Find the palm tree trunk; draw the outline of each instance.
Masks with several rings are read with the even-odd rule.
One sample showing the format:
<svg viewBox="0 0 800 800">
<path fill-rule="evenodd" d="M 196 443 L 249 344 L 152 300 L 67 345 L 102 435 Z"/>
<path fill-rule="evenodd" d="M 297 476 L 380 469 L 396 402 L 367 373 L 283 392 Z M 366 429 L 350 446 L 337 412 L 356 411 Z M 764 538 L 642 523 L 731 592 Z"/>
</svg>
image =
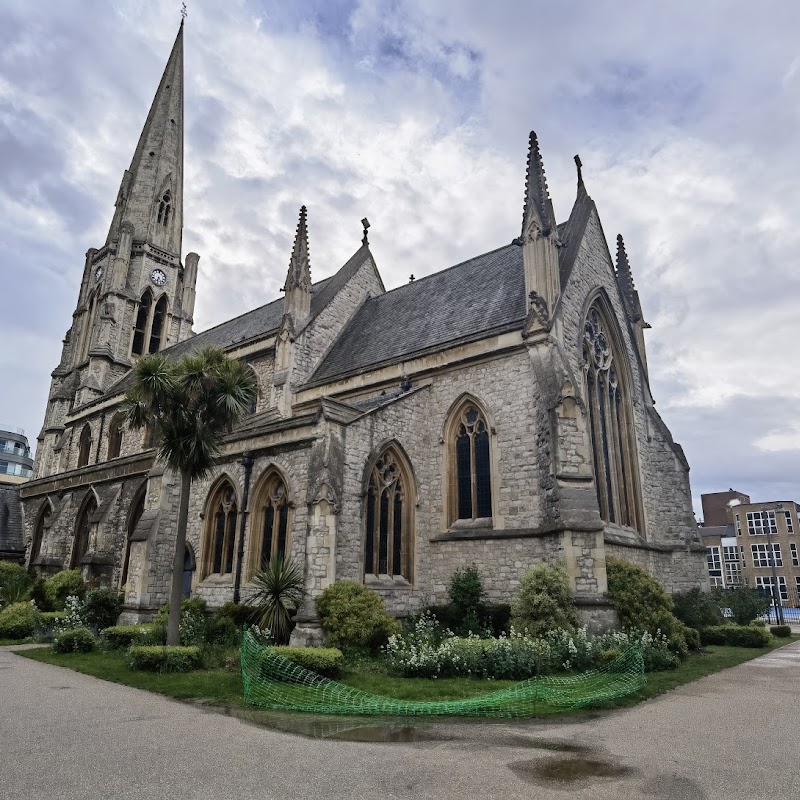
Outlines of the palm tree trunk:
<svg viewBox="0 0 800 800">
<path fill-rule="evenodd" d="M 176 534 L 175 550 L 173 562 L 172 580 L 167 631 L 167 645 L 176 645 L 180 644 L 179 629 L 182 595 L 183 573 L 186 544 L 186 534 L 191 484 L 191 474 L 187 471 L 181 471 L 181 492 Z"/>
</svg>

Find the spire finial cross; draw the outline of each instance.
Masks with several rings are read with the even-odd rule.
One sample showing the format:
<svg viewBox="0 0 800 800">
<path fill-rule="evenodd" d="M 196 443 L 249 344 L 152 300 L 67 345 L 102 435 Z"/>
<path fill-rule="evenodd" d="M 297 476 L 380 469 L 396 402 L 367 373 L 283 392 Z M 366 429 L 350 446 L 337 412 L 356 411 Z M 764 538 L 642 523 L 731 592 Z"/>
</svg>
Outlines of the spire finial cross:
<svg viewBox="0 0 800 800">
<path fill-rule="evenodd" d="M 187 7 L 185 2 L 181 2 L 181 17 L 184 21 L 188 14 Z"/>
<path fill-rule="evenodd" d="M 368 245 L 368 231 L 370 224 L 366 217 L 362 219 L 363 232 L 362 245 Z"/>
</svg>

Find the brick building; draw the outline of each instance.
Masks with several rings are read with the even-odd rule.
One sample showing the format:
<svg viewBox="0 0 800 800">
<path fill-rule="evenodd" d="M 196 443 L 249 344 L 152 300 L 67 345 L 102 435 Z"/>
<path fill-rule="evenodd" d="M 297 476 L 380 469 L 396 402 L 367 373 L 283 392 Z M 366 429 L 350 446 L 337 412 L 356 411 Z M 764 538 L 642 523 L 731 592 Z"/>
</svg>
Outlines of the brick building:
<svg viewBox="0 0 800 800">
<path fill-rule="evenodd" d="M 578 191 L 569 219 L 557 225 L 536 137 L 530 138 L 521 236 L 501 235 L 497 249 L 387 293 L 366 236 L 336 273 L 312 283 L 307 212 L 301 209 L 283 297 L 195 336 L 192 321 L 199 255 L 181 257 L 183 149 L 183 33 L 181 27 L 129 169 L 125 170 L 106 242 L 87 252 L 79 298 L 52 383 L 38 448 L 34 480 L 23 488 L 29 562 L 42 572 L 80 566 L 89 580 L 123 588 L 128 618 L 147 616 L 168 598 L 179 483 L 157 463 L 152 441 L 127 429 L 119 407 L 137 355 L 164 350 L 173 358 L 214 344 L 251 365 L 261 393 L 251 415 L 227 439 L 213 476 L 193 484 L 184 577 L 187 590 L 215 605 L 230 600 L 239 581 L 245 594 L 252 570 L 278 552 L 304 565 L 310 600 L 339 577 L 363 581 L 382 594 L 391 613 L 405 614 L 442 600 L 454 569 L 475 562 L 491 600 L 508 600 L 528 565 L 561 557 L 567 562 L 575 595 L 587 620 L 604 625 L 614 618 L 605 599 L 607 554 L 641 563 L 672 591 L 705 582 L 704 552 L 693 520 L 686 459 L 654 407 L 649 386 L 642 311 L 621 236 L 615 265 L 578 165 Z M 303 611 L 310 629 L 313 603 Z"/>
</svg>

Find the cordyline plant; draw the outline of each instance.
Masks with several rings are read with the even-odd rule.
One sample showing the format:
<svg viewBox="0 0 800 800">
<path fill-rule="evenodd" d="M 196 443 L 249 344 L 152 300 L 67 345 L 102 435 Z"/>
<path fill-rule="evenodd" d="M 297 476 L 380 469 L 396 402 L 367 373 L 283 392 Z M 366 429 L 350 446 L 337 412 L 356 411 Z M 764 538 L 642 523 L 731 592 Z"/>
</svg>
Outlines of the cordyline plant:
<svg viewBox="0 0 800 800">
<path fill-rule="evenodd" d="M 208 474 L 218 454 L 222 438 L 248 411 L 257 395 L 257 389 L 252 372 L 248 366 L 227 356 L 222 349 L 210 347 L 199 352 L 173 361 L 160 353 L 140 358 L 133 369 L 134 383 L 126 394 L 124 404 L 128 425 L 135 430 L 149 427 L 152 432 L 158 458 L 164 465 L 180 474 L 181 487 L 167 631 L 167 645 L 179 645 L 179 628 L 182 592 L 182 580 L 190 490 L 192 482 Z"/>
<path fill-rule="evenodd" d="M 256 591 L 245 603 L 253 607 L 251 619 L 258 627 L 268 629 L 277 645 L 288 645 L 293 626 L 292 619 L 305 597 L 303 568 L 292 560 L 285 561 L 278 554 L 252 576 L 251 583 Z"/>
</svg>

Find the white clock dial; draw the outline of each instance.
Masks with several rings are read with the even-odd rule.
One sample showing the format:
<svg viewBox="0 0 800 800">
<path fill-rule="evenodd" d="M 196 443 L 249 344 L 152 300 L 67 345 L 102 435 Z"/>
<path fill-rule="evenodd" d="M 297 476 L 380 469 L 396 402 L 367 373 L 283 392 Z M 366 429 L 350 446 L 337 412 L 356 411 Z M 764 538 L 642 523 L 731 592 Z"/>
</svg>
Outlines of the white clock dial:
<svg viewBox="0 0 800 800">
<path fill-rule="evenodd" d="M 99 282 L 102 277 L 103 273 L 103 269 L 102 267 L 98 267 L 95 271 L 94 275 L 96 283 L 97 282 Z"/>
<path fill-rule="evenodd" d="M 166 281 L 166 275 L 162 270 L 158 269 L 154 269 L 151 273 L 150 277 L 152 282 L 157 286 L 163 286 Z"/>
</svg>

